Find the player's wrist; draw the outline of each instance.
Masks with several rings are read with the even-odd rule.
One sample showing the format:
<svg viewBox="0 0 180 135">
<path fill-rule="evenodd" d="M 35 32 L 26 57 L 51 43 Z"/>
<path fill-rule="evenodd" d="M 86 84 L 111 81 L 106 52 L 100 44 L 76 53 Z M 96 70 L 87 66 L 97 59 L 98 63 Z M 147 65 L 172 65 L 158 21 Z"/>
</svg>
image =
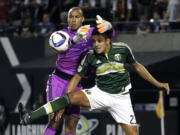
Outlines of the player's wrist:
<svg viewBox="0 0 180 135">
<path fill-rule="evenodd" d="M 88 37 L 87 34 L 90 28 L 90 25 L 84 25 L 86 26 L 81 26 L 77 31 L 76 35 L 73 37 L 72 42 L 74 44 L 81 40 L 81 39 L 86 41 L 87 42 L 88 41 Z"/>
<path fill-rule="evenodd" d="M 110 22 L 106 21 L 108 28 L 108 30 L 111 30 L 112 28 L 112 24 Z"/>
</svg>

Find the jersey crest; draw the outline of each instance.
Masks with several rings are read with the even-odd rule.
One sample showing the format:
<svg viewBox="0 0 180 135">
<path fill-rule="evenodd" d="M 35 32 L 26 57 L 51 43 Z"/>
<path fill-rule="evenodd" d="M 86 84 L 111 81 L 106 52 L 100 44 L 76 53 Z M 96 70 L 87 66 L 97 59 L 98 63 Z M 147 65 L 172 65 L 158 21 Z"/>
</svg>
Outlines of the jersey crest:
<svg viewBox="0 0 180 135">
<path fill-rule="evenodd" d="M 116 61 L 120 61 L 121 59 L 121 55 L 120 54 L 116 54 L 115 53 L 114 58 Z"/>
</svg>

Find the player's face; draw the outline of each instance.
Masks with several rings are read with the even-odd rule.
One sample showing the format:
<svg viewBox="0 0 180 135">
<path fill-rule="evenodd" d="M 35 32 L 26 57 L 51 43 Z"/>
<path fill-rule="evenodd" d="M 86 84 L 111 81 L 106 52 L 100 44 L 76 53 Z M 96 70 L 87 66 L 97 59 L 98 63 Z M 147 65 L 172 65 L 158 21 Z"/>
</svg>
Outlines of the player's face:
<svg viewBox="0 0 180 135">
<path fill-rule="evenodd" d="M 68 24 L 71 30 L 73 31 L 77 31 L 78 29 L 82 24 L 84 20 L 84 18 L 81 11 L 79 10 L 73 10 L 69 12 L 68 17 Z"/>
<path fill-rule="evenodd" d="M 92 40 L 93 38 L 93 48 L 95 51 L 95 52 L 99 54 L 104 53 L 108 53 L 110 49 L 110 39 L 108 38 L 106 38 L 102 35 L 93 35 Z"/>
<path fill-rule="evenodd" d="M 48 14 L 44 14 L 43 17 L 43 22 L 45 23 L 49 23 L 49 15 Z"/>
</svg>

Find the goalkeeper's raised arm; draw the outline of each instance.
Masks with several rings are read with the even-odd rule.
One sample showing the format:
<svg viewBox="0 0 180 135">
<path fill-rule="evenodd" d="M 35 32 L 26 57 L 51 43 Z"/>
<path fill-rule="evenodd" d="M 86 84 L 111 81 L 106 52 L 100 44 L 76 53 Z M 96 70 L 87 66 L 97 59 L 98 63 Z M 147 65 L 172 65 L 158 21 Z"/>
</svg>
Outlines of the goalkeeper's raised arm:
<svg viewBox="0 0 180 135">
<path fill-rule="evenodd" d="M 97 23 L 96 27 L 97 27 L 99 32 L 102 33 L 103 33 L 107 31 L 112 29 L 112 36 L 110 37 L 114 37 L 114 35 L 115 32 L 112 28 L 112 24 L 108 21 L 104 20 L 100 15 L 96 15 L 96 23 Z M 77 43 L 80 39 L 82 39 L 86 41 L 88 40 L 88 36 L 87 35 L 89 31 L 90 27 L 90 25 L 83 25 L 85 26 L 81 26 L 77 31 L 76 34 L 71 41 L 72 41 L 73 44 Z"/>
</svg>

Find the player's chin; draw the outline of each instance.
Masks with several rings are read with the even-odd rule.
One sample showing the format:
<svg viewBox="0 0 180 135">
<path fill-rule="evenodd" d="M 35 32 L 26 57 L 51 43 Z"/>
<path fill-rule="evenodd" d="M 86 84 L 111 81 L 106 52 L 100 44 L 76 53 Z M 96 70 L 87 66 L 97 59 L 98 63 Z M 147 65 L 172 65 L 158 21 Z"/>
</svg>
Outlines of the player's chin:
<svg viewBox="0 0 180 135">
<path fill-rule="evenodd" d="M 101 54 L 103 52 L 99 49 L 95 49 L 95 51 L 97 54 Z"/>
<path fill-rule="evenodd" d="M 77 25 L 73 25 L 71 26 L 70 27 L 72 31 L 77 31 L 79 27 Z"/>
</svg>

